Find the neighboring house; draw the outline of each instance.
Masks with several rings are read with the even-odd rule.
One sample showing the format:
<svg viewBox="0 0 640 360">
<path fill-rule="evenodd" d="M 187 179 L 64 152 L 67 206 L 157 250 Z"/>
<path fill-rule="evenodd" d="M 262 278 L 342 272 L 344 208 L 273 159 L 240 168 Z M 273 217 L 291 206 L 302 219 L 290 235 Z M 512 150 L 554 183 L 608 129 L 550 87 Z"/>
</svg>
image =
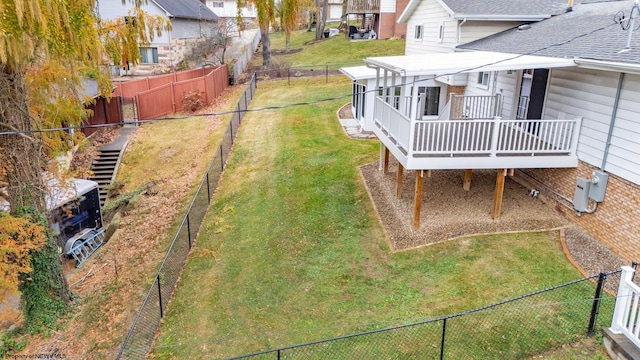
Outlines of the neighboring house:
<svg viewBox="0 0 640 360">
<path fill-rule="evenodd" d="M 183 60 L 196 43 L 213 30 L 216 25 L 218 18 L 213 12 L 198 0 L 150 0 L 141 8 L 153 17 L 158 15 L 168 18 L 171 22 L 172 30 L 163 32 L 160 36 L 156 35 L 153 41 L 145 47 L 141 47 L 142 64 L 137 68 L 150 70 L 160 65 L 169 66 L 176 65 Z M 97 6 L 102 19 L 111 19 L 128 16 L 130 5 L 119 1 L 100 1 Z"/>
<path fill-rule="evenodd" d="M 328 3 L 329 11 L 327 15 L 327 20 L 330 21 L 337 21 L 341 19 L 343 15 L 343 6 L 344 0 L 328 0 Z"/>
<path fill-rule="evenodd" d="M 636 228 L 640 221 L 640 72 L 640 29 L 631 35 L 614 21 L 624 11 L 628 23 L 633 1 L 603 1 L 574 5 L 573 11 L 525 26 L 509 30 L 457 47 L 464 52 L 372 58 L 365 59 L 367 66 L 376 69 L 378 90 L 373 101 L 373 130 L 383 146 L 381 162 L 387 164 L 386 158 L 391 153 L 400 163 L 399 174 L 404 170 L 417 170 L 414 226 L 418 226 L 423 176 L 433 169 L 463 169 L 467 189 L 473 169 L 497 169 L 493 217 L 499 217 L 504 176 L 512 168 L 515 179 L 554 201 L 552 205 L 627 261 L 640 260 L 640 242 Z"/>
<path fill-rule="evenodd" d="M 514 27 L 526 23 L 543 20 L 567 11 L 567 0 L 543 0 L 537 1 L 515 0 L 476 0 L 472 2 L 461 0 L 414 0 L 409 2 L 404 10 L 398 17 L 397 22 L 407 24 L 407 36 L 404 55 L 423 54 L 448 53 L 454 52 L 457 45 L 479 39 Z M 371 70 L 354 67 L 340 70 L 354 81 L 354 89 L 364 90 L 360 93 L 354 93 L 354 100 L 352 104 L 352 110 L 363 131 L 372 131 L 372 106 L 375 92 L 366 90 L 375 88 L 375 73 Z M 355 7 L 368 8 L 376 5 L 378 0 L 350 0 Z M 464 83 L 465 77 L 455 83 Z"/>
<path fill-rule="evenodd" d="M 411 0 L 404 11 L 397 20 L 407 25 L 407 37 L 405 55 L 446 52 L 453 52 L 455 46 L 485 37 L 514 27 L 526 23 L 539 21 L 565 12 L 567 8 L 567 0 L 477 0 L 473 1 L 463 0 Z"/>
<path fill-rule="evenodd" d="M 362 18 L 362 22 L 360 28 L 364 30 L 369 30 L 371 29 L 375 31 L 378 39 L 401 38 L 405 38 L 406 34 L 406 25 L 398 22 L 399 16 L 405 9 L 409 0 L 347 0 L 346 16 L 357 16 Z"/>
<path fill-rule="evenodd" d="M 236 19 L 238 15 L 238 8 L 236 0 L 206 0 L 206 6 L 214 13 L 220 18 L 229 18 Z M 244 6 L 241 7 L 241 17 L 246 20 L 252 20 L 257 18 L 257 11 L 256 7 L 252 4 L 244 0 Z"/>
</svg>

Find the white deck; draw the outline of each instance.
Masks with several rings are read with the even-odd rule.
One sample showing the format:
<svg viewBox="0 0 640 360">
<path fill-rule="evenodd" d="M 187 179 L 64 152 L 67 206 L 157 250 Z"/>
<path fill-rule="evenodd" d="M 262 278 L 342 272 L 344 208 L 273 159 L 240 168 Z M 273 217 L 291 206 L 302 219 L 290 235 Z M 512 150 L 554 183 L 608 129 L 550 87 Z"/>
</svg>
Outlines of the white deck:
<svg viewBox="0 0 640 360">
<path fill-rule="evenodd" d="M 576 152 L 581 119 L 535 120 L 507 120 L 498 118 L 488 119 L 440 120 L 412 120 L 396 109 L 392 104 L 388 104 L 380 97 L 376 97 L 374 116 L 374 133 L 404 167 L 408 170 L 534 168 L 554 168 L 575 167 L 579 164 Z"/>
</svg>

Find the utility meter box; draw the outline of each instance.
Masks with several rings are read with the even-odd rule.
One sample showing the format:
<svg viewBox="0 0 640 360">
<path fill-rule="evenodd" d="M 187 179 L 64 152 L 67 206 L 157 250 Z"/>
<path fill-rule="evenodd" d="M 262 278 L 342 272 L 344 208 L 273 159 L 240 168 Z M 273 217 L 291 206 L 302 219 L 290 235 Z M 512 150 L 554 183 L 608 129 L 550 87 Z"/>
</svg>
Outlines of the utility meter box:
<svg viewBox="0 0 640 360">
<path fill-rule="evenodd" d="M 577 182 L 573 201 L 574 209 L 578 212 L 585 212 L 588 210 L 589 198 L 589 193 L 591 184 L 590 179 L 581 178 L 577 178 Z"/>
<path fill-rule="evenodd" d="M 592 172 L 591 183 L 589 190 L 589 198 L 597 202 L 603 202 L 605 194 L 608 181 L 608 174 L 597 170 Z"/>
</svg>

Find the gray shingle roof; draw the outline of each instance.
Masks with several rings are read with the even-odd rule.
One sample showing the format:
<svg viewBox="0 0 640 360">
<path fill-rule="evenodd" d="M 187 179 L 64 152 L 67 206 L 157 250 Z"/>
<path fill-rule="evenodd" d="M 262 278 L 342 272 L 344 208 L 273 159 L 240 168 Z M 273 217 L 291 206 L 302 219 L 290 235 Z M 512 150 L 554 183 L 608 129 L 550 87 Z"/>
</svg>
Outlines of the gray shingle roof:
<svg viewBox="0 0 640 360">
<path fill-rule="evenodd" d="M 218 20 L 218 16 L 211 11 L 206 5 L 197 0 L 151 0 L 163 9 L 169 13 L 171 17 L 180 18 L 215 21 Z"/>
<path fill-rule="evenodd" d="M 462 14 L 475 15 L 509 15 L 513 16 L 518 15 L 555 15 L 563 13 L 567 6 L 567 0 L 441 0 L 445 5 L 458 16 Z"/>
<path fill-rule="evenodd" d="M 619 52 L 626 46 L 629 32 L 622 30 L 620 25 L 614 22 L 614 16 L 622 10 L 628 18 L 634 1 L 630 0 L 619 1 L 611 0 L 598 2 L 585 2 L 574 6 L 573 11 L 542 21 L 530 24 L 530 28 L 526 30 L 511 29 L 482 39 L 458 46 L 459 49 L 464 49 L 550 56 L 559 57 L 576 57 L 604 61 L 640 64 L 640 29 L 633 33 L 630 52 Z M 636 22 L 636 28 L 640 23 L 640 16 Z"/>
</svg>

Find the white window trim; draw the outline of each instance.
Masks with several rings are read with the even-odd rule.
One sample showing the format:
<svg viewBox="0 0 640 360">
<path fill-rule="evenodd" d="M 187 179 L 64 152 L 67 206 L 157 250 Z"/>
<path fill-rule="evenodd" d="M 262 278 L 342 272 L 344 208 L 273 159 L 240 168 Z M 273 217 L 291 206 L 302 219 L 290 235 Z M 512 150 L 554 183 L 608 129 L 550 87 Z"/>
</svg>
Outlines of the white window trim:
<svg viewBox="0 0 640 360">
<path fill-rule="evenodd" d="M 492 72 L 481 71 L 480 73 L 479 71 L 476 80 L 476 87 L 484 89 L 488 89 L 491 81 Z M 484 81 L 486 75 L 486 83 L 485 85 Z"/>
</svg>

